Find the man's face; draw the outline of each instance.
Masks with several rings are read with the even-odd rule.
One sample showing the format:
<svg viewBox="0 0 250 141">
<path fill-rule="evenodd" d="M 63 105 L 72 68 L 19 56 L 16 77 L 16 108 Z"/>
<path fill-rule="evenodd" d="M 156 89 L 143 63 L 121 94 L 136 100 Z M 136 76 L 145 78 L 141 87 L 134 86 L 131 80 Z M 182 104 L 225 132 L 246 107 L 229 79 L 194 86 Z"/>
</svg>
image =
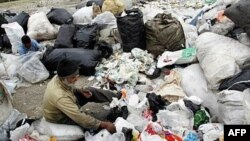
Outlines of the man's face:
<svg viewBox="0 0 250 141">
<path fill-rule="evenodd" d="M 78 81 L 79 77 L 79 75 L 77 74 L 75 75 L 66 77 L 63 81 L 64 84 L 72 88 L 76 87 L 74 86 L 77 81 Z"/>
<path fill-rule="evenodd" d="M 31 47 L 31 43 L 28 43 L 24 44 L 27 49 L 29 49 Z"/>
</svg>

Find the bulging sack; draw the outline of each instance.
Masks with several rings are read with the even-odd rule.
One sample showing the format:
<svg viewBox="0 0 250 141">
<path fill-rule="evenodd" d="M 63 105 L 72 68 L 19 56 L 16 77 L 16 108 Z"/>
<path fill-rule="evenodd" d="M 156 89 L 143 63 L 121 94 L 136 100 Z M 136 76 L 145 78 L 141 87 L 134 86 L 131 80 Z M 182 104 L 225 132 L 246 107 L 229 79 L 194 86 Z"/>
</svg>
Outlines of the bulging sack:
<svg viewBox="0 0 250 141">
<path fill-rule="evenodd" d="M 50 12 L 46 14 L 48 15 L 47 16 L 49 20 L 52 24 L 62 25 L 63 24 L 69 24 L 73 22 L 73 18 L 71 14 L 66 10 L 61 8 L 52 8 Z"/>
<path fill-rule="evenodd" d="M 30 17 L 28 13 L 24 12 L 22 12 L 20 13 L 11 19 L 10 19 L 9 23 L 16 22 L 20 25 L 21 25 L 25 32 L 26 34 L 27 30 L 27 26 L 29 17 Z"/>
<path fill-rule="evenodd" d="M 129 52 L 134 48 L 139 48 L 145 50 L 146 46 L 145 39 L 145 29 L 143 21 L 143 16 L 142 12 L 138 9 L 133 9 L 131 10 L 127 10 L 125 11 L 127 15 L 122 17 L 117 17 L 117 24 L 119 32 L 121 37 L 122 43 L 122 47 L 124 52 Z"/>
<path fill-rule="evenodd" d="M 18 51 L 18 47 L 22 44 L 21 39 L 24 34 L 25 34 L 22 27 L 16 22 L 12 22 L 14 23 L 4 24 L 3 23 L 2 28 L 4 28 L 9 40 L 10 40 L 10 42 L 12 46 L 12 53 L 16 54 Z"/>
<path fill-rule="evenodd" d="M 55 43 L 54 47 L 57 48 L 72 48 L 74 47 L 73 40 L 73 39 L 76 29 L 75 25 L 71 24 L 67 25 L 69 24 L 65 24 L 61 26 L 58 33 L 57 38 L 55 42 Z"/>
<path fill-rule="evenodd" d="M 27 35 L 31 37 L 32 39 L 39 40 L 46 40 L 55 39 L 58 32 L 58 30 L 54 27 L 53 26 L 49 21 L 45 13 L 43 12 L 38 12 L 40 13 L 36 13 L 32 15 L 31 15 L 28 21 L 28 30 Z"/>
<path fill-rule="evenodd" d="M 153 18 L 155 19 L 150 20 L 145 24 L 146 32 L 146 49 L 151 53 L 156 56 L 162 54 L 165 50 L 170 51 L 176 51 L 182 49 L 184 49 L 185 43 L 185 37 L 183 29 L 181 23 L 175 18 L 170 15 L 172 14 L 158 14 Z"/>
</svg>

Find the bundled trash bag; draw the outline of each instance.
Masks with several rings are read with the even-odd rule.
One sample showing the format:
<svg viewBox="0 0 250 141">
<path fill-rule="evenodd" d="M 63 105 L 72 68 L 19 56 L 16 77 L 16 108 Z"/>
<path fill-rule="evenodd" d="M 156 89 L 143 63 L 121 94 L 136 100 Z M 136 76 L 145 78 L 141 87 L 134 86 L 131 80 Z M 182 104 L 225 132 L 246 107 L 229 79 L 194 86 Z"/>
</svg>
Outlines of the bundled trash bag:
<svg viewBox="0 0 250 141">
<path fill-rule="evenodd" d="M 38 121 L 33 122 L 32 127 L 33 129 L 38 131 L 40 134 L 52 136 L 56 138 L 58 140 L 78 140 L 84 137 L 84 134 L 82 130 L 79 126 L 74 125 L 70 125 L 58 124 L 48 122 L 43 118 L 40 120 L 36 120 Z"/>
<path fill-rule="evenodd" d="M 43 59 L 43 62 L 46 68 L 50 71 L 56 71 L 58 63 L 63 59 L 66 58 L 77 63 L 78 63 L 80 70 L 79 68 L 79 73 L 82 75 L 87 75 L 87 76 L 95 74 L 95 68 L 98 63 L 101 60 L 102 56 L 102 52 L 98 50 L 79 49 L 74 48 L 60 49 L 55 49 L 51 48 L 53 49 L 47 49 Z"/>
<path fill-rule="evenodd" d="M 175 18 L 170 15 L 172 14 L 158 14 L 153 18 L 155 19 L 150 20 L 145 24 L 146 32 L 146 47 L 149 52 L 156 56 L 160 55 L 161 54 L 166 50 L 171 51 L 175 51 L 183 49 L 185 45 L 185 37 L 183 29 L 181 23 Z"/>
<path fill-rule="evenodd" d="M 208 83 L 206 80 L 206 78 L 203 71 L 199 64 L 194 64 L 187 67 L 181 71 L 181 78 L 182 78 L 181 82 L 181 86 L 186 94 L 190 97 L 190 96 L 194 96 L 198 97 L 204 101 L 200 104 L 203 106 L 208 108 L 211 114 L 211 116 L 219 116 L 220 114 L 218 110 L 217 95 L 214 94 L 208 87 Z"/>
<path fill-rule="evenodd" d="M 124 52 L 129 52 L 134 48 L 139 48 L 144 50 L 146 49 L 145 38 L 145 29 L 143 21 L 143 16 L 142 12 L 138 9 L 133 9 L 131 10 L 125 10 L 125 11 L 127 15 L 122 17 L 117 17 L 117 24 L 119 32 L 121 37 L 122 43 L 122 47 Z"/>
<path fill-rule="evenodd" d="M 17 15 L 10 20 L 9 23 L 16 22 L 20 25 L 21 25 L 24 30 L 25 34 L 27 31 L 27 27 L 29 16 L 30 18 L 29 14 L 23 11 Z"/>
<path fill-rule="evenodd" d="M 109 11 L 115 15 L 116 16 L 120 14 L 124 11 L 125 7 L 124 3 L 120 0 L 105 0 L 102 6 L 102 12 Z"/>
<path fill-rule="evenodd" d="M 96 44 L 98 32 L 99 28 L 97 24 L 88 24 L 90 25 L 86 25 L 82 26 L 79 30 L 77 30 L 74 36 L 74 40 L 76 43 L 76 47 L 78 48 L 93 49 L 95 44 Z"/>
<path fill-rule="evenodd" d="M 0 13 L 0 35 L 4 34 L 5 32 L 3 28 L 2 27 L 1 28 L 2 24 L 7 24 L 8 22 Z"/>
<path fill-rule="evenodd" d="M 91 23 L 93 16 L 93 7 L 91 6 L 89 7 L 84 7 L 80 9 L 73 14 L 73 23 L 76 24 L 87 24 Z"/>
<path fill-rule="evenodd" d="M 232 77 L 238 73 L 240 72 L 241 68 L 240 68 L 246 61 L 250 59 L 250 48 L 244 45 L 233 39 L 213 33 L 209 32 L 206 32 L 199 36 L 196 41 L 197 55 L 197 57 L 207 79 L 211 88 L 217 90 L 219 87 L 221 81 L 228 78 Z"/>
<path fill-rule="evenodd" d="M 16 22 L 12 22 L 14 23 L 4 24 L 1 26 L 4 28 L 9 40 L 10 40 L 10 42 L 12 46 L 12 53 L 16 54 L 18 51 L 18 47 L 22 44 L 21 39 L 24 34 L 25 34 L 23 28 Z"/>
<path fill-rule="evenodd" d="M 73 38 L 76 30 L 76 26 L 72 24 L 65 24 L 61 26 L 58 33 L 57 38 L 55 42 L 55 43 L 54 47 L 57 48 L 73 48 L 74 46 Z"/>
<path fill-rule="evenodd" d="M 69 24 L 73 22 L 73 18 L 71 14 L 66 10 L 62 8 L 53 8 L 50 10 L 51 11 L 47 13 L 47 16 L 49 20 L 52 24 L 62 25 L 63 24 Z"/>
<path fill-rule="evenodd" d="M 220 116 L 222 119 L 224 124 L 236 124 L 240 125 L 242 124 L 246 124 L 245 111 L 243 104 L 243 101 L 244 93 L 239 91 L 231 90 L 224 90 L 218 94 L 218 101 Z"/>
<path fill-rule="evenodd" d="M 89 0 L 86 5 L 87 6 L 92 6 L 93 4 L 94 3 L 99 6 L 102 7 L 102 6 L 104 2 L 104 0 Z"/>
<path fill-rule="evenodd" d="M 245 89 L 250 88 L 250 69 L 246 69 L 229 79 L 224 80 L 220 85 L 219 90 L 222 90 L 220 91 L 227 89 L 231 90 L 244 91 Z"/>
<path fill-rule="evenodd" d="M 27 81 L 31 83 L 37 83 L 45 80 L 49 77 L 49 73 L 40 60 L 42 57 L 42 53 L 40 52 L 29 52 L 31 53 L 26 54 L 23 56 L 21 56 L 19 61 L 17 73 L 23 78 Z"/>
<path fill-rule="evenodd" d="M 38 12 L 40 13 L 36 13 L 32 15 L 31 15 L 28 21 L 28 30 L 27 35 L 31 37 L 30 38 L 37 40 L 46 40 L 55 39 L 58 32 L 58 31 L 49 21 L 45 13 L 43 12 Z"/>
<path fill-rule="evenodd" d="M 246 31 L 249 36 L 250 36 L 250 19 L 246 17 L 249 17 L 250 15 L 250 11 L 249 7 L 250 5 L 250 1 L 248 0 L 241 0 L 239 1 L 226 9 L 224 13 L 227 17 L 231 19 L 236 25 L 241 27 Z"/>
</svg>

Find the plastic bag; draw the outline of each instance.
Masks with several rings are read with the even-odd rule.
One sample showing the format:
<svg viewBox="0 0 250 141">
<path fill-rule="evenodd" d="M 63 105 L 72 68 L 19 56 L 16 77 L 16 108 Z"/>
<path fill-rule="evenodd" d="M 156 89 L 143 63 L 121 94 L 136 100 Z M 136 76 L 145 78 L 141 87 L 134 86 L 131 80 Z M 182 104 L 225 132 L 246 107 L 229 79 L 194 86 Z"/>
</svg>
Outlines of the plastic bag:
<svg viewBox="0 0 250 141">
<path fill-rule="evenodd" d="M 91 23 L 93 15 L 93 7 L 91 6 L 89 7 L 84 7 L 80 9 L 73 14 L 73 23 L 76 24 L 87 24 Z"/>
<path fill-rule="evenodd" d="M 46 40 L 55 39 L 58 32 L 58 28 L 57 30 L 49 21 L 45 13 L 43 12 L 38 12 L 40 13 L 36 13 L 30 16 L 28 23 L 28 30 L 27 35 L 31 37 L 30 38 L 37 40 Z"/>
<path fill-rule="evenodd" d="M 105 0 L 102 7 L 102 12 L 109 11 L 115 15 L 117 15 L 123 12 L 125 8 L 125 6 L 122 0 Z"/>
<path fill-rule="evenodd" d="M 28 135 L 28 131 L 30 127 L 31 126 L 27 123 L 23 125 L 22 126 L 17 128 L 13 131 L 10 131 L 10 136 L 11 134 L 10 139 L 13 141 L 19 141 L 19 139 L 23 138 L 27 133 Z"/>
<path fill-rule="evenodd" d="M 4 34 L 5 32 L 5 31 L 2 27 L 1 28 L 2 24 L 7 24 L 8 22 L 4 17 L 4 15 L 3 17 L 1 13 L 0 15 L 0 35 Z"/>
<path fill-rule="evenodd" d="M 12 78 L 17 77 L 17 65 L 18 65 L 17 63 L 19 59 L 19 56 L 16 56 L 11 54 L 7 54 L 1 53 L 1 57 L 5 68 L 8 75 L 8 77 L 12 79 Z"/>
<path fill-rule="evenodd" d="M 49 77 L 49 73 L 43 64 L 41 63 L 40 58 L 42 58 L 42 53 L 40 52 L 33 52 L 26 54 L 23 56 L 21 56 L 19 66 L 17 71 L 19 75 L 25 79 L 27 81 L 31 83 L 37 83 L 45 80 Z"/>
<path fill-rule="evenodd" d="M 147 22 L 146 22 L 145 26 L 146 30 L 146 45 L 147 50 L 154 55 L 157 56 L 161 54 L 166 50 L 171 51 L 176 51 L 184 48 L 185 44 L 185 37 L 183 29 L 181 23 L 175 18 L 170 15 L 172 14 L 157 14 L 153 19 Z"/>
<path fill-rule="evenodd" d="M 91 24 L 87 25 L 85 25 L 82 27 L 77 31 L 76 32 L 73 38 L 76 43 L 76 47 L 78 48 L 93 49 L 97 41 L 98 29 L 98 25 L 96 24 L 89 25 Z"/>
<path fill-rule="evenodd" d="M 194 64 L 187 67 L 181 71 L 181 78 L 182 78 L 181 82 L 181 86 L 186 94 L 188 95 L 186 96 L 196 96 L 203 100 L 202 105 L 208 108 L 213 116 L 216 115 L 216 116 L 220 115 L 218 109 L 217 99 L 217 95 L 216 95 L 208 88 L 206 79 L 201 68 L 199 64 Z"/>
<path fill-rule="evenodd" d="M 160 110 L 157 115 L 158 121 L 159 123 L 160 121 L 161 125 L 166 126 L 172 128 L 181 127 L 189 129 L 193 129 L 194 121 L 194 116 L 192 112 L 185 110 L 177 110 L 173 111 L 165 110 Z"/>
<path fill-rule="evenodd" d="M 63 24 L 68 24 L 73 22 L 73 18 L 71 14 L 66 10 L 61 8 L 52 8 L 48 14 L 47 12 L 47 16 L 49 20 L 52 24 L 62 25 Z"/>
<path fill-rule="evenodd" d="M 244 89 L 243 95 L 244 93 L 244 97 L 243 100 L 244 98 L 243 102 L 245 111 L 245 117 L 248 125 L 249 123 L 250 125 L 250 89 L 246 89 L 245 91 Z"/>
<path fill-rule="evenodd" d="M 240 72 L 240 68 L 246 60 L 250 59 L 250 48 L 242 44 L 237 41 L 230 38 L 213 33 L 207 32 L 208 33 L 204 33 L 198 37 L 196 41 L 197 55 L 199 61 L 202 69 L 204 70 L 204 73 L 212 89 L 218 89 L 220 84 L 221 80 L 231 77 Z"/>
<path fill-rule="evenodd" d="M 0 27 L 4 28 L 7 35 L 11 43 L 12 47 L 12 53 L 16 54 L 18 51 L 18 47 L 22 44 L 21 39 L 24 34 L 25 34 L 23 28 L 16 22 L 12 22 L 14 23 L 4 24 Z"/>
<path fill-rule="evenodd" d="M 241 125 L 242 124 L 246 124 L 245 113 L 244 107 L 243 104 L 243 92 L 236 91 L 232 90 L 224 90 L 218 94 L 218 101 L 220 116 L 225 124 L 237 124 Z"/>
<path fill-rule="evenodd" d="M 145 32 L 143 20 L 143 13 L 138 9 L 133 9 L 131 10 L 125 10 L 125 11 L 127 15 L 125 16 L 123 16 L 117 17 L 117 24 L 119 32 L 121 37 L 122 43 L 122 47 L 124 52 L 129 52 L 134 48 L 146 49 L 145 34 Z M 130 32 L 127 31 L 132 31 Z"/>
<path fill-rule="evenodd" d="M 73 48 L 74 46 L 73 41 L 73 37 L 75 33 L 76 29 L 75 25 L 71 24 L 67 25 L 69 24 L 65 24 L 61 26 L 58 33 L 57 38 L 55 42 L 55 43 L 54 47 L 57 48 Z"/>
<path fill-rule="evenodd" d="M 222 134 L 223 136 L 224 128 L 223 124 L 217 123 L 207 123 L 209 124 L 204 124 L 199 127 L 198 131 L 202 133 L 203 135 L 203 140 L 206 141 L 213 141 L 217 139 L 218 139 Z"/>
<path fill-rule="evenodd" d="M 22 27 L 26 34 L 27 30 L 27 26 L 29 17 L 30 17 L 28 13 L 22 11 L 22 12 L 17 15 L 10 20 L 9 23 L 16 22 L 21 26 L 22 26 Z"/>
<path fill-rule="evenodd" d="M 116 28 L 117 26 L 116 19 L 114 15 L 110 12 L 109 11 L 105 11 L 107 12 L 104 12 L 98 15 L 93 19 L 92 23 L 97 23 L 99 25 L 103 25 L 107 27 L 105 28 Z"/>
<path fill-rule="evenodd" d="M 56 124 L 45 121 L 45 119 L 40 119 L 42 120 L 38 120 L 32 123 L 32 127 L 40 133 L 40 134 L 52 136 L 56 137 L 57 140 L 78 140 L 85 136 L 82 130 L 79 126 L 73 125 Z"/>
<path fill-rule="evenodd" d="M 164 52 L 159 58 L 157 64 L 157 68 L 163 68 L 163 67 L 175 64 L 182 64 L 195 63 L 193 62 L 197 61 L 196 52 L 196 48 L 187 48 L 185 49 L 173 52 L 167 51 Z"/>
</svg>

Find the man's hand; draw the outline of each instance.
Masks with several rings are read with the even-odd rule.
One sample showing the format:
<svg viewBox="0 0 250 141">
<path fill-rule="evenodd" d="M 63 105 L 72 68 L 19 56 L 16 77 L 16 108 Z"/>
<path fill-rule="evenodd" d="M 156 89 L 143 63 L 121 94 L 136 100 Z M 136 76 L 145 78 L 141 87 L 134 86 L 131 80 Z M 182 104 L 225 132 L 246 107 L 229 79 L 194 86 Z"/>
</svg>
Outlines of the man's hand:
<svg viewBox="0 0 250 141">
<path fill-rule="evenodd" d="M 100 127 L 100 128 L 108 130 L 111 134 L 115 133 L 116 132 L 116 128 L 114 124 L 110 122 L 101 122 Z"/>
<path fill-rule="evenodd" d="M 93 95 L 92 94 L 89 90 L 83 89 L 80 90 L 80 91 L 83 96 L 87 98 L 89 98 Z"/>
</svg>

